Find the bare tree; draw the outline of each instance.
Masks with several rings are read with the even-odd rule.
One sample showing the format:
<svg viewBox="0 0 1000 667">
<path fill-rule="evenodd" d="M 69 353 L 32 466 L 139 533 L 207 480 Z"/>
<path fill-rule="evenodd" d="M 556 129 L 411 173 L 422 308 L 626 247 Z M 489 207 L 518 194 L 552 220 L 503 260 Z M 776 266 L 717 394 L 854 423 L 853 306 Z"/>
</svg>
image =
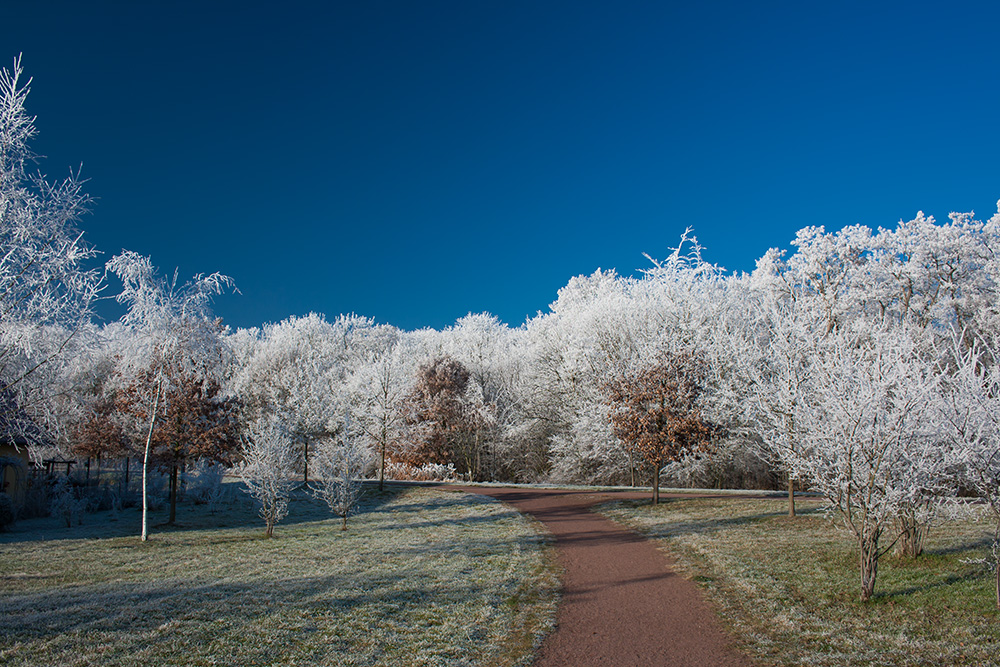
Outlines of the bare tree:
<svg viewBox="0 0 1000 667">
<path fill-rule="evenodd" d="M 246 490 L 260 505 L 259 513 L 266 526 L 266 536 L 272 537 L 275 524 L 287 515 L 290 494 L 295 484 L 293 478 L 297 457 L 293 442 L 287 431 L 271 420 L 251 424 L 243 438 L 241 452 L 242 460 L 236 469 L 240 477 L 246 485 Z"/>
<path fill-rule="evenodd" d="M 342 519 L 342 530 L 347 530 L 348 517 L 354 510 L 361 495 L 363 476 L 372 459 L 372 453 L 362 440 L 351 433 L 351 426 L 349 418 L 345 418 L 342 436 L 340 440 L 324 439 L 318 443 L 316 455 L 316 465 L 318 473 L 318 483 L 315 493 L 321 499 Z"/>
</svg>

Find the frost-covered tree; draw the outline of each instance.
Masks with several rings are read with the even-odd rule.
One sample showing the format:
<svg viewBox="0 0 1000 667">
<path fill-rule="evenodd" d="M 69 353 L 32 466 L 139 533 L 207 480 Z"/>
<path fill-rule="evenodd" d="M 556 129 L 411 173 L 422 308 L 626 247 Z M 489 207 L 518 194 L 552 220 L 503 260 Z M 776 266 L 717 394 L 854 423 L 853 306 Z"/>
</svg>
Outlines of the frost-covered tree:
<svg viewBox="0 0 1000 667">
<path fill-rule="evenodd" d="M 221 274 L 200 275 L 185 284 L 178 284 L 176 271 L 172 280 L 164 280 L 157 272 L 150 259 L 126 250 L 108 262 L 107 269 L 121 280 L 123 289 L 116 299 L 128 308 L 122 319 L 124 342 L 121 352 L 120 372 L 134 397 L 128 404 L 128 411 L 134 418 L 129 425 L 138 437 L 143 439 L 143 516 L 141 537 L 144 542 L 148 537 L 148 479 L 155 438 L 166 407 L 164 402 L 172 398 L 176 383 L 184 378 L 207 379 L 223 364 L 227 353 L 221 339 L 218 322 L 212 317 L 210 307 L 213 296 L 233 286 L 231 279 Z"/>
<path fill-rule="evenodd" d="M 874 330 L 834 330 L 821 342 L 811 368 L 812 377 L 803 409 L 798 414 L 802 446 L 777 450 L 786 466 L 828 499 L 858 544 L 862 601 L 870 598 L 874 591 L 879 559 L 906 530 L 898 524 L 901 515 L 908 513 L 920 523 L 933 508 L 930 499 L 955 494 L 955 484 L 940 422 L 937 418 L 940 376 L 921 354 L 904 328 L 882 328 Z"/>
<path fill-rule="evenodd" d="M 372 460 L 372 453 L 362 439 L 351 433 L 351 421 L 346 416 L 341 439 L 323 439 L 318 443 L 316 460 L 318 482 L 315 492 L 342 521 L 342 530 L 347 530 L 348 518 L 354 511 L 361 494 L 364 475 Z"/>
<path fill-rule="evenodd" d="M 287 515 L 290 494 L 295 484 L 293 478 L 297 455 L 292 438 L 283 426 L 273 421 L 258 421 L 250 424 L 242 438 L 241 461 L 235 469 L 246 486 L 246 492 L 258 503 L 260 516 L 265 521 L 267 537 L 272 537 L 275 524 Z"/>
<path fill-rule="evenodd" d="M 517 356 L 518 335 L 494 316 L 487 313 L 468 314 L 442 333 L 444 351 L 464 365 L 470 371 L 469 400 L 478 413 L 476 438 L 482 457 L 482 477 L 491 480 L 514 476 L 505 463 L 507 457 L 516 456 L 520 445 L 510 434 L 520 412 L 516 387 L 521 371 L 521 363 Z"/>
<path fill-rule="evenodd" d="M 553 478 L 595 482 L 634 481 L 640 461 L 612 434 L 602 387 L 610 380 L 626 378 L 655 363 L 660 355 L 698 348 L 710 363 L 723 356 L 708 348 L 715 344 L 711 334 L 727 300 L 728 282 L 722 269 L 703 260 L 701 247 L 688 230 L 665 260 L 657 261 L 639 278 L 624 278 L 609 270 L 571 279 L 547 312 L 527 322 L 522 398 L 523 412 L 530 421 L 522 428 L 545 440 L 536 449 L 549 452 Z"/>
<path fill-rule="evenodd" d="M 335 393 L 336 332 L 323 316 L 311 313 L 303 318 L 291 317 L 276 324 L 268 325 L 254 335 L 241 360 L 233 382 L 235 392 L 240 396 L 248 419 L 279 421 L 287 426 L 288 430 L 302 442 L 303 480 L 308 482 L 309 442 L 330 433 L 329 425 L 338 411 L 331 398 Z"/>
<path fill-rule="evenodd" d="M 967 331 L 990 327 L 988 314 L 996 301 L 997 285 L 991 266 L 999 245 L 996 229 L 1000 221 L 977 222 L 971 214 L 951 214 L 949 223 L 940 225 L 920 212 L 913 220 L 875 232 L 857 224 L 829 234 L 821 227 L 808 227 L 797 232 L 794 254 L 786 260 L 783 253 L 773 249 L 760 259 L 746 290 L 746 307 L 730 319 L 742 322 L 730 339 L 734 357 L 740 358 L 734 377 L 746 387 L 746 400 L 733 400 L 732 405 L 744 412 L 765 452 L 782 460 L 781 451 L 799 447 L 803 436 L 796 415 L 809 401 L 811 366 L 825 337 L 839 331 L 889 328 L 904 331 L 927 367 L 935 364 L 935 351 L 954 326 Z M 914 525 L 915 518 L 904 511 L 899 518 L 907 538 L 902 541 L 906 551 L 919 554 L 921 537 L 927 525 Z M 789 478 L 790 510 L 794 508 Z"/>
<path fill-rule="evenodd" d="M 817 308 L 794 292 L 788 291 L 780 276 L 772 273 L 776 256 L 773 252 L 761 259 L 743 294 L 742 308 L 730 315 L 731 326 L 723 339 L 735 367 L 728 380 L 739 388 L 730 394 L 730 408 L 741 416 L 748 428 L 748 443 L 758 443 L 762 456 L 780 465 L 795 457 L 795 452 L 803 447 L 803 412 L 810 399 L 812 369 L 819 340 L 827 334 L 828 316 L 825 308 Z M 795 516 L 795 500 L 794 496 L 796 469 L 785 466 L 787 476 L 788 514 Z"/>
<path fill-rule="evenodd" d="M 57 390 L 53 386 L 81 329 L 89 323 L 93 303 L 103 286 L 102 275 L 87 264 L 97 253 L 85 240 L 77 225 L 91 201 L 75 173 L 61 181 L 50 181 L 40 174 L 32 176 L 28 168 L 37 158 L 28 145 L 36 134 L 35 119 L 24 109 L 30 82 L 23 82 L 20 58 L 16 58 L 12 69 L 0 69 L 0 419 L 4 437 L 16 444 L 46 439 L 39 425 L 45 421 L 46 404 Z"/>
<path fill-rule="evenodd" d="M 405 416 L 405 402 L 416 378 L 411 346 L 408 338 L 393 330 L 382 337 L 382 344 L 369 351 L 363 361 L 358 364 L 348 381 L 357 416 L 357 421 L 366 439 L 378 453 L 379 489 L 383 490 L 388 453 L 400 448 L 407 432 Z"/>
<path fill-rule="evenodd" d="M 994 523 L 994 538 L 992 548 L 992 558 L 987 561 L 994 571 L 996 604 L 1000 610 L 1000 367 L 997 363 L 996 347 L 978 337 L 970 343 L 962 333 L 955 333 L 949 346 L 950 361 L 955 367 L 944 379 L 945 384 L 942 417 L 954 446 L 953 455 L 962 472 L 962 484 L 983 500 Z"/>
<path fill-rule="evenodd" d="M 352 400 L 349 378 L 386 332 L 375 325 L 371 319 L 354 315 L 340 316 L 333 322 L 328 322 L 323 315 L 312 313 L 305 317 L 291 317 L 276 324 L 269 324 L 260 331 L 242 332 L 241 356 L 232 386 L 243 403 L 248 419 L 275 419 L 281 421 L 302 444 L 301 461 L 304 482 L 308 481 L 311 441 L 336 435 L 343 415 Z"/>
</svg>

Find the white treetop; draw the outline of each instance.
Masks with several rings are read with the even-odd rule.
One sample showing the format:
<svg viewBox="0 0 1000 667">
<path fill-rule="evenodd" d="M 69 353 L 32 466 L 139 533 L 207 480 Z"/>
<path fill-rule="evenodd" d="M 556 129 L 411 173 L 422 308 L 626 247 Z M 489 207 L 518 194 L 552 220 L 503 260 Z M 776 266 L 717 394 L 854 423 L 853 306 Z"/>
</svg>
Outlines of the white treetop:
<svg viewBox="0 0 1000 667">
<path fill-rule="evenodd" d="M 80 178 L 74 174 L 62 181 L 48 181 L 42 174 L 32 175 L 27 171 L 36 158 L 28 144 L 36 133 L 33 117 L 24 109 L 30 82 L 22 82 L 22 68 L 18 57 L 10 70 L 0 69 L 0 416 L 4 423 L 4 436 L 31 440 L 37 437 L 36 423 L 59 369 L 55 368 L 66 356 L 74 336 L 89 322 L 92 305 L 102 287 L 101 273 L 88 265 L 97 252 L 84 240 L 77 224 L 91 200 L 82 190 Z"/>
</svg>

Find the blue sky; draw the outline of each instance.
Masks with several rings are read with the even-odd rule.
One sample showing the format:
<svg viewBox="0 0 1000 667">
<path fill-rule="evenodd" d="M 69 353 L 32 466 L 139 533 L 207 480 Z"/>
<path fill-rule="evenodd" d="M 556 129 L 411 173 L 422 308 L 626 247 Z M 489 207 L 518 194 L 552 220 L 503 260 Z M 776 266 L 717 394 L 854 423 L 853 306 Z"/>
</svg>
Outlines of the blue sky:
<svg viewBox="0 0 1000 667">
<path fill-rule="evenodd" d="M 34 82 L 27 106 L 37 117 L 43 171 L 56 177 L 81 164 L 97 204 L 83 223 L 89 239 L 110 257 L 124 247 L 148 255 L 166 271 L 228 273 L 243 293 L 220 299 L 215 310 L 234 326 L 251 326 L 297 314 L 356 312 L 409 329 L 447 326 L 468 312 L 490 311 L 514 326 L 547 306 L 570 277 L 603 267 L 627 274 L 648 265 L 641 253 L 664 257 L 686 226 L 693 226 L 709 259 L 731 270 L 749 270 L 769 246 L 786 246 L 801 226 L 891 225 L 922 210 L 942 220 L 954 209 L 990 217 L 1000 196 L 1000 52 L 995 41 L 1000 11 L 991 3 L 623 2 L 373 2 L 346 3 L 24 2 L 5 7 L 0 30 L 0 57 L 7 66 L 18 53 Z"/>
</svg>

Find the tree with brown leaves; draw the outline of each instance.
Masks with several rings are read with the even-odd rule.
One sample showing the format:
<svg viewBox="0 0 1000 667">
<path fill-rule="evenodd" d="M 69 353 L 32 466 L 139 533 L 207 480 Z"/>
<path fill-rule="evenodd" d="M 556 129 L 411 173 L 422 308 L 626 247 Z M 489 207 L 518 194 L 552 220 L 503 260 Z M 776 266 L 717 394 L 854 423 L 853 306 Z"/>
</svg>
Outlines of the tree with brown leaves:
<svg viewBox="0 0 1000 667">
<path fill-rule="evenodd" d="M 707 366 L 698 354 L 691 352 L 665 353 L 657 364 L 609 382 L 605 385 L 611 425 L 616 435 L 628 449 L 642 456 L 653 468 L 653 504 L 659 504 L 659 474 L 666 463 L 678 460 L 687 452 L 705 448 L 713 434 L 713 427 L 701 414 L 699 401 L 706 389 Z"/>
<path fill-rule="evenodd" d="M 407 421 L 414 433 L 414 444 L 409 449 L 396 452 L 395 458 L 411 465 L 418 466 L 428 463 L 446 464 L 454 463 L 459 472 L 478 479 L 481 471 L 481 440 L 477 421 L 480 417 L 476 407 L 469 399 L 470 371 L 460 362 L 446 355 L 437 358 L 419 368 L 417 382 L 406 402 Z"/>
<path fill-rule="evenodd" d="M 205 459 L 228 464 L 239 445 L 235 400 L 223 396 L 219 383 L 215 379 L 194 376 L 175 366 L 167 366 L 163 371 L 170 381 L 164 383 L 157 408 L 157 423 L 150 436 L 151 452 L 154 464 L 170 473 L 170 508 L 169 523 L 175 523 L 178 491 L 178 474 L 188 460 Z M 148 370 L 139 373 L 119 394 L 117 407 L 123 413 L 132 417 L 134 423 L 148 423 L 152 418 L 148 398 L 148 386 L 155 384 L 154 371 Z"/>
</svg>

